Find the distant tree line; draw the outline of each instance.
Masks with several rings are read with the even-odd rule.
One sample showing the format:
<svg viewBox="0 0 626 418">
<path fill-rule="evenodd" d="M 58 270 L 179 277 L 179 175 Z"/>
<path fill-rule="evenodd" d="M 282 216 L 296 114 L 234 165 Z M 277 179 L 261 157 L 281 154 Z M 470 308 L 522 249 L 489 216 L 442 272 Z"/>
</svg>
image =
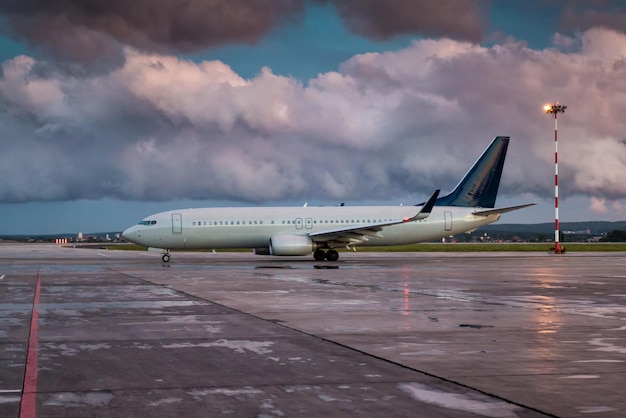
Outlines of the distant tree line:
<svg viewBox="0 0 626 418">
<path fill-rule="evenodd" d="M 608 232 L 605 238 L 600 239 L 601 242 L 626 242 L 626 231 L 620 230 L 615 230 Z"/>
</svg>

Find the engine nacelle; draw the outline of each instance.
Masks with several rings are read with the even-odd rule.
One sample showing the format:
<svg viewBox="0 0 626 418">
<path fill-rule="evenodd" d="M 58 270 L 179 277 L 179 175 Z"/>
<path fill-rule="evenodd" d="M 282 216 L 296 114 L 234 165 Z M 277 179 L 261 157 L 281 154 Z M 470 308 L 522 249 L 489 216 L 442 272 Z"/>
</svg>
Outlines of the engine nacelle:
<svg viewBox="0 0 626 418">
<path fill-rule="evenodd" d="M 310 237 L 302 235 L 288 235 L 276 235 L 271 237 L 270 240 L 269 250 L 271 255 L 280 256 L 294 256 L 307 255 L 312 253 L 316 246 L 315 245 Z"/>
</svg>

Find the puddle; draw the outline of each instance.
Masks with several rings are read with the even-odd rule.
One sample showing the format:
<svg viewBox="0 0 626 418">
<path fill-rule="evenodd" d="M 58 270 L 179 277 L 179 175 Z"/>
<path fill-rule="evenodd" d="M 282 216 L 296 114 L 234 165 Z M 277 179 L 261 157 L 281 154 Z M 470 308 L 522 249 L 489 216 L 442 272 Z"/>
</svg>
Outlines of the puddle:
<svg viewBox="0 0 626 418">
<path fill-rule="evenodd" d="M 403 383 L 398 385 L 399 389 L 413 398 L 418 401 L 447 408 L 487 417 L 500 418 L 518 418 L 516 411 L 522 411 L 518 406 L 477 393 L 469 393 L 461 394 L 457 393 L 443 392 L 439 390 L 432 389 L 425 385 L 417 383 Z"/>
<path fill-rule="evenodd" d="M 68 408 L 88 406 L 99 406 L 108 404 L 114 397 L 113 393 L 105 392 L 92 392 L 90 393 L 59 393 L 50 395 L 44 403 L 45 406 L 59 406 Z"/>
<path fill-rule="evenodd" d="M 220 339 L 220 340 L 208 343 L 192 343 L 188 342 L 182 343 L 176 343 L 167 345 L 163 345 L 163 348 L 172 348 L 176 349 L 185 348 L 211 348 L 215 347 L 222 348 L 227 348 L 239 353 L 245 354 L 246 350 L 258 354 L 268 354 L 273 352 L 269 348 L 276 343 L 272 341 L 260 341 L 238 340 L 230 340 Z"/>
</svg>

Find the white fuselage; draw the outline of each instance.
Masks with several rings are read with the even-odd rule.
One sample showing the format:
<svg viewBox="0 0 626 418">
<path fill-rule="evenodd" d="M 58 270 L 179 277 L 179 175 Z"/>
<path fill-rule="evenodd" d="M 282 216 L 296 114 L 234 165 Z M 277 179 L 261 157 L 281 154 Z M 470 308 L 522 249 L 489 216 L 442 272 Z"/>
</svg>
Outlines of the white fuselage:
<svg viewBox="0 0 626 418">
<path fill-rule="evenodd" d="M 148 217 L 125 231 L 123 235 L 129 240 L 148 247 L 168 249 L 268 248 L 271 237 L 284 234 L 305 236 L 319 232 L 412 217 L 420 208 L 415 206 L 359 206 L 305 207 L 248 207 L 187 209 L 162 212 Z M 385 227 L 378 236 L 372 236 L 356 245 L 371 246 L 401 245 L 434 240 L 469 231 L 496 221 L 500 218 L 499 214 L 485 216 L 471 214 L 479 208 L 449 207 L 434 207 L 428 218 Z"/>
</svg>

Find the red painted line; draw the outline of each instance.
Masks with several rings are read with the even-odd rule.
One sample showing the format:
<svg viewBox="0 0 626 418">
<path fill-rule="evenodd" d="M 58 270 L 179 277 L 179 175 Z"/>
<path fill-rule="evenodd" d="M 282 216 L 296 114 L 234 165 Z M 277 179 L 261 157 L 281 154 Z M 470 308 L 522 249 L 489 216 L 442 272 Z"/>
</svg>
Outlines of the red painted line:
<svg viewBox="0 0 626 418">
<path fill-rule="evenodd" d="M 38 323 L 39 313 L 38 308 L 40 297 L 40 292 L 41 280 L 38 273 L 37 279 L 31 320 L 30 331 L 26 361 L 26 366 L 22 398 L 20 408 L 19 418 L 36 418 L 36 400 L 37 378 L 38 367 L 37 363 L 38 349 Z"/>
</svg>

